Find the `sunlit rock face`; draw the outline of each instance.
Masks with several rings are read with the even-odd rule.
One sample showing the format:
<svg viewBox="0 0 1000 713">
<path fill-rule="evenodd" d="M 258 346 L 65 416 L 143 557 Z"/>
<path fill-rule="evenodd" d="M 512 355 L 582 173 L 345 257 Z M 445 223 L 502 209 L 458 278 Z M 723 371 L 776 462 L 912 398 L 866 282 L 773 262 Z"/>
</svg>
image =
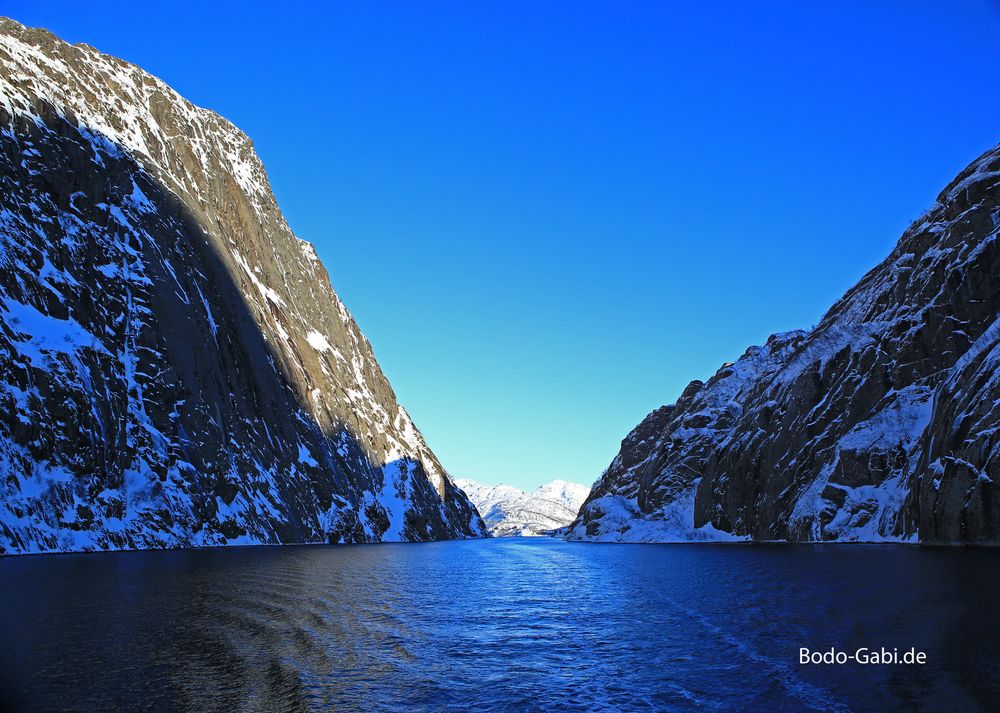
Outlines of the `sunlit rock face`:
<svg viewBox="0 0 1000 713">
<path fill-rule="evenodd" d="M 1000 248 L 1000 146 L 979 157 L 942 192 L 934 206 L 906 231 L 891 254 L 836 303 L 813 330 L 776 335 L 720 369 L 707 383 L 693 382 L 674 405 L 655 410 L 623 442 L 621 451 L 601 478 L 569 531 L 569 538 L 621 541 L 732 539 L 811 541 L 911 541 L 997 544 L 1000 536 L 998 435 L 1000 431 Z"/>
<path fill-rule="evenodd" d="M 275 202 L 265 172 L 249 139 L 221 116 L 193 106 L 159 80 L 136 67 L 84 45 L 70 46 L 47 32 L 0 19 L 0 551 L 7 553 L 288 542 L 354 542 L 479 537 L 487 533 L 475 509 L 450 479 L 396 398 L 358 326 L 334 292 L 313 247 L 292 235 Z M 386 288 L 404 293 L 420 286 L 403 278 L 386 281 Z"/>
</svg>

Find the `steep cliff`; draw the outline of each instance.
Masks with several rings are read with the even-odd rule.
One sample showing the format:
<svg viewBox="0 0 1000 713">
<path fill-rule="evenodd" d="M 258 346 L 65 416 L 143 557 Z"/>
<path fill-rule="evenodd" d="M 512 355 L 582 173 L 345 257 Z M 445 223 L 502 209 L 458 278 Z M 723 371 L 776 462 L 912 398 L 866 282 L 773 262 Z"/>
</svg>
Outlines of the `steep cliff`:
<svg viewBox="0 0 1000 713">
<path fill-rule="evenodd" d="M 399 403 L 355 322 L 333 291 L 327 274 L 311 246 L 295 237 L 282 217 L 250 140 L 225 119 L 191 104 L 143 70 L 84 45 L 70 46 L 47 32 L 2 19 L 0 23 L 0 552 L 23 552 L 276 542 L 355 542 L 484 536 L 485 526 L 461 490 L 456 488 Z M 404 281 L 390 280 L 385 289 L 418 289 Z"/>
<path fill-rule="evenodd" d="M 891 254 L 836 303 L 813 330 L 773 336 L 764 347 L 753 347 L 734 364 L 725 365 L 708 383 L 692 382 L 675 405 L 656 410 L 622 443 L 622 450 L 599 481 L 568 534 L 573 539 L 640 540 L 739 539 L 809 541 L 919 540 L 929 542 L 998 543 L 1000 508 L 995 483 L 1000 474 L 997 451 L 1000 428 L 1000 384 L 995 374 L 1000 354 L 1000 252 L 1000 146 L 979 157 L 941 193 L 935 205 L 906 231 Z"/>
</svg>

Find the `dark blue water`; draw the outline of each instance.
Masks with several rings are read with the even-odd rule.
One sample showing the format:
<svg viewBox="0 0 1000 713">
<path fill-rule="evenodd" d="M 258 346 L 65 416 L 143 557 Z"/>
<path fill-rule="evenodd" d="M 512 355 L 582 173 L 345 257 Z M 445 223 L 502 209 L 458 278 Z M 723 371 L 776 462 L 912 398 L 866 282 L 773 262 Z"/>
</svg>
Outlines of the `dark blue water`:
<svg viewBox="0 0 1000 713">
<path fill-rule="evenodd" d="M 10 707 L 22 710 L 278 711 L 283 710 L 692 710 L 988 710 L 1000 700 L 1000 552 L 885 546 L 590 545 L 526 539 L 410 545 L 233 548 L 214 550 L 0 558 L 0 688 Z M 917 647 L 928 654 L 925 666 L 857 665 L 810 667 L 797 663 L 799 648 Z"/>
</svg>

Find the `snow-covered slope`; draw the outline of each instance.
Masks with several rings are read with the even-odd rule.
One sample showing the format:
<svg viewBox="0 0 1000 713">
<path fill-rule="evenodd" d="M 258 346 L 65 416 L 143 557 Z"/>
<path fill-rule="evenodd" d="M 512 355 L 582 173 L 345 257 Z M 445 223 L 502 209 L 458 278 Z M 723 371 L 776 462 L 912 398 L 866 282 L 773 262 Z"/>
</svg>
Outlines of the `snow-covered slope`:
<svg viewBox="0 0 1000 713">
<path fill-rule="evenodd" d="M 84 45 L 70 46 L 49 33 L 0 18 L 0 553 L 270 542 L 348 542 L 482 536 L 486 528 L 460 489 L 456 488 L 396 398 L 358 327 L 335 293 L 312 247 L 292 235 L 275 202 L 265 172 L 248 138 L 222 117 L 189 103 L 165 84 L 134 66 Z M 391 280 L 401 295 L 420 288 L 419 281 Z"/>
<path fill-rule="evenodd" d="M 942 192 L 933 208 L 906 231 L 891 254 L 834 305 L 813 330 L 773 336 L 763 347 L 752 347 L 736 363 L 724 365 L 707 383 L 692 382 L 674 405 L 654 411 L 623 441 L 621 451 L 598 482 L 569 531 L 569 538 L 626 541 L 711 539 L 970 542 L 1000 543 L 1000 495 L 995 485 L 1000 475 L 1000 389 L 997 378 L 1000 300 L 1000 146 L 978 158 Z"/>
<path fill-rule="evenodd" d="M 528 493 L 507 485 L 486 486 L 469 479 L 460 479 L 455 482 L 476 506 L 493 536 L 528 536 L 539 535 L 565 526 L 572 522 L 589 492 L 586 486 L 561 480 L 554 480 Z"/>
</svg>

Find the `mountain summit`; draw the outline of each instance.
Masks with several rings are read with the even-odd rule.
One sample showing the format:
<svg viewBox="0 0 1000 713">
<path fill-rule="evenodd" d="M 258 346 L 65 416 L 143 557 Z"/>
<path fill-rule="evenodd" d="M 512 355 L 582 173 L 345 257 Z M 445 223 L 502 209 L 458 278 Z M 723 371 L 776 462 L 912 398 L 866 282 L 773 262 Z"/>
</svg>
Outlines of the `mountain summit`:
<svg viewBox="0 0 1000 713">
<path fill-rule="evenodd" d="M 195 107 L 154 76 L 85 45 L 71 46 L 49 33 L 0 18 L 0 474 L 0 553 L 261 543 L 403 541 L 484 536 L 486 528 L 462 491 L 456 488 L 397 399 L 350 313 L 337 297 L 312 246 L 294 237 L 279 210 L 260 161 L 249 138 L 216 113 Z M 418 282 L 387 281 L 387 289 L 418 290 Z"/>
</svg>

